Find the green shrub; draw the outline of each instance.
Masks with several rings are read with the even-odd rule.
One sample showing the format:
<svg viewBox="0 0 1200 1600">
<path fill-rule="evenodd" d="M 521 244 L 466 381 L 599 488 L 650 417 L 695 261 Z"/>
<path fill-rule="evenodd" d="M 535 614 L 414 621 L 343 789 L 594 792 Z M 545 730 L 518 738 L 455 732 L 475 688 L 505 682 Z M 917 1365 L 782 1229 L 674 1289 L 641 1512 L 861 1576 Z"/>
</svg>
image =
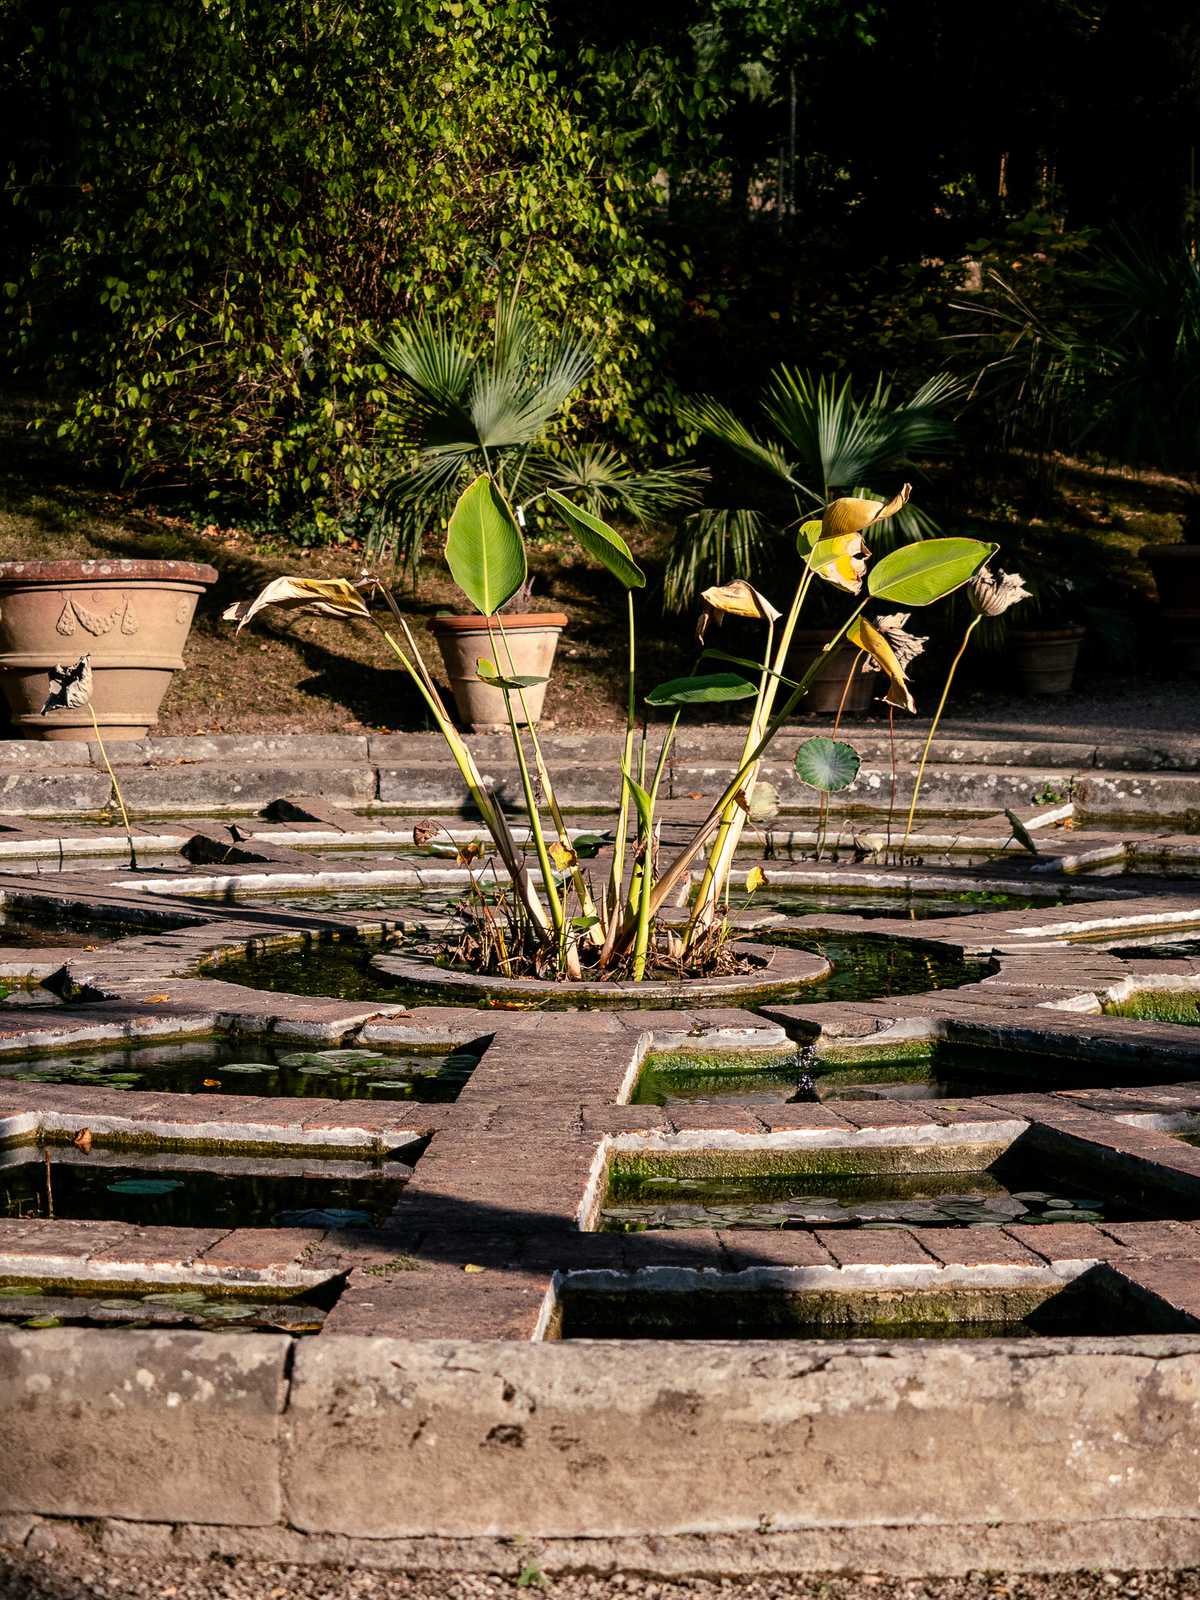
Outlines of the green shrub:
<svg viewBox="0 0 1200 1600">
<path fill-rule="evenodd" d="M 351 513 L 376 474 L 372 422 L 382 398 L 370 339 L 425 305 L 469 313 L 490 302 L 496 272 L 521 265 L 529 311 L 555 323 L 570 315 L 600 352 L 581 407 L 586 418 L 641 443 L 660 422 L 646 396 L 657 383 L 655 332 L 677 297 L 647 229 L 651 211 L 644 176 L 621 166 L 619 137 L 589 123 L 581 97 L 558 82 L 540 0 L 369 0 L 329 7 L 302 0 L 202 0 L 190 5 L 110 0 L 48 12 L 34 0 L 12 0 L 0 10 L 12 101 L 25 132 L 9 170 L 17 211 L 6 289 L 10 354 L 27 381 L 52 380 L 64 401 L 59 433 L 77 455 L 107 461 L 152 484 L 330 527 Z"/>
</svg>

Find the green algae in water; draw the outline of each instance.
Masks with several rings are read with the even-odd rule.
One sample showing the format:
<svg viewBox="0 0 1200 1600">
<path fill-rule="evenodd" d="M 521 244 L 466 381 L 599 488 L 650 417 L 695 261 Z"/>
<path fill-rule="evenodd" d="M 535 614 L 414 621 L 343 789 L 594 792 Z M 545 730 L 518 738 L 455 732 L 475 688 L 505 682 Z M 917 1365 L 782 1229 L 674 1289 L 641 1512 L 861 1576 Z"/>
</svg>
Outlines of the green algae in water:
<svg viewBox="0 0 1200 1600">
<path fill-rule="evenodd" d="M 24 1327 L 49 1325 L 137 1329 L 154 1328 L 187 1329 L 215 1332 L 273 1331 L 302 1336 L 320 1332 L 326 1315 L 340 1294 L 341 1280 L 332 1280 L 308 1292 L 272 1296 L 261 1291 L 221 1292 L 211 1289 L 109 1290 L 100 1285 L 45 1285 L 34 1283 L 0 1287 L 0 1325 L 16 1323 Z"/>
<path fill-rule="evenodd" d="M 1052 907 L 1065 903 L 1062 894 L 1035 896 L 995 891 L 938 891 L 897 893 L 880 890 L 852 890 L 832 891 L 823 886 L 810 891 L 798 888 L 773 891 L 767 904 L 772 909 L 791 916 L 814 915 L 830 912 L 858 916 L 868 919 L 896 918 L 917 921 L 996 911 L 1014 911 Z"/>
<path fill-rule="evenodd" d="M 601 1231 L 636 1231 L 681 1228 L 838 1229 L 872 1227 L 990 1227 L 1070 1221 L 1128 1220 L 1144 1215 L 1123 1201 L 1100 1197 L 1081 1188 L 1047 1187 L 1035 1168 L 1007 1163 L 1003 1181 L 994 1169 L 969 1172 L 822 1174 L 710 1177 L 642 1176 L 613 1170 L 600 1216 Z"/>
<path fill-rule="evenodd" d="M 977 981 L 991 970 L 991 964 L 932 943 L 857 935 L 781 935 L 767 928 L 761 939 L 819 953 L 832 963 L 833 971 L 825 978 L 800 985 L 784 997 L 791 1003 L 871 999 L 947 988 Z M 257 955 L 234 958 L 205 969 L 206 974 L 261 990 L 426 1006 L 437 992 L 388 982 L 370 963 L 382 949 L 413 949 L 396 941 L 335 941 L 304 947 L 275 948 Z M 531 1003 L 546 1009 L 572 1008 L 570 985 L 559 985 L 550 995 L 539 995 Z M 677 1000 L 646 1002 L 656 1008 L 695 1004 L 687 995 Z M 637 1002 L 625 998 L 612 1003 L 629 1007 Z M 470 1003 L 454 996 L 452 1004 Z"/>
<path fill-rule="evenodd" d="M 932 1040 L 903 1053 L 895 1047 L 880 1059 L 849 1055 L 825 1059 L 808 1050 L 759 1055 L 730 1052 L 722 1055 L 676 1052 L 647 1055 L 630 1099 L 633 1104 L 667 1105 L 681 1102 L 747 1105 L 836 1100 L 921 1099 L 954 1100 L 989 1093 L 1040 1092 L 1055 1088 L 1094 1087 L 1128 1080 L 1129 1065 Z"/>
<path fill-rule="evenodd" d="M 442 1052 L 395 1049 L 271 1049 L 262 1044 L 225 1041 L 183 1041 L 170 1045 L 8 1061 L 0 1059 L 0 1079 L 183 1094 L 249 1095 L 270 1098 L 327 1098 L 341 1100 L 397 1100 L 415 1103 L 443 1103 L 455 1100 L 478 1062 L 483 1044 Z"/>
<path fill-rule="evenodd" d="M 1106 1015 L 1177 1025 L 1200 1026 L 1200 989 L 1172 991 L 1148 991 L 1136 994 L 1123 1001 L 1106 1003 L 1103 1008 Z"/>
<path fill-rule="evenodd" d="M 1037 1287 L 1004 1290 L 789 1293 L 773 1290 L 598 1290 L 575 1288 L 568 1277 L 561 1294 L 557 1336 L 564 1339 L 662 1339 L 683 1340 L 774 1339 L 836 1341 L 879 1340 L 1014 1339 L 1103 1336 L 1192 1330 L 1191 1320 L 1168 1312 L 1165 1317 L 1141 1304 L 1110 1295 L 1084 1277 L 1058 1291 Z M 752 1248 L 742 1243 L 738 1252 L 747 1258 Z"/>
<path fill-rule="evenodd" d="M 147 1156 L 136 1160 L 109 1152 L 88 1155 L 57 1149 L 27 1147 L 7 1155 L 8 1164 L 0 1169 L 0 1219 L 111 1220 L 139 1226 L 186 1227 L 305 1227 L 326 1229 L 379 1226 L 390 1215 L 413 1169 L 397 1161 L 337 1161 Z"/>
</svg>

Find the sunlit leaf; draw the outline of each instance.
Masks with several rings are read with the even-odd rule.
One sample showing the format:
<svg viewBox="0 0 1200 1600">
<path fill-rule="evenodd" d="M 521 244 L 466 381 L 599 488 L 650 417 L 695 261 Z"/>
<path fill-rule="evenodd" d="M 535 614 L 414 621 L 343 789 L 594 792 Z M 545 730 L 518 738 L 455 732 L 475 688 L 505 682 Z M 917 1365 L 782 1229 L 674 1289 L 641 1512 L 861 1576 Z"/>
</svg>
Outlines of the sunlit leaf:
<svg viewBox="0 0 1200 1600">
<path fill-rule="evenodd" d="M 883 558 L 871 571 L 867 584 L 869 593 L 876 598 L 907 606 L 923 606 L 939 600 L 970 581 L 981 566 L 995 554 L 999 546 L 974 539 L 956 537 L 927 540 L 901 547 Z"/>
<path fill-rule="evenodd" d="M 625 541 L 602 520 L 577 506 L 556 490 L 549 489 L 546 496 L 560 512 L 575 537 L 588 554 L 605 566 L 626 588 L 644 588 L 646 583 L 645 574 L 635 561 Z"/>
<path fill-rule="evenodd" d="M 223 620 L 236 622 L 239 632 L 257 613 L 270 606 L 285 609 L 302 610 L 340 618 L 369 616 L 369 611 L 361 592 L 345 578 L 321 579 L 280 577 L 268 584 L 253 601 L 237 601 L 223 612 Z"/>
<path fill-rule="evenodd" d="M 815 573 L 826 581 L 852 594 L 860 592 L 870 552 L 858 532 L 819 540 L 809 552 L 809 563 Z"/>
<path fill-rule="evenodd" d="M 822 536 L 823 528 L 822 520 L 818 518 L 806 520 L 799 528 L 797 535 L 797 549 L 799 554 L 806 557 Z"/>
<path fill-rule="evenodd" d="M 653 805 L 650 794 L 622 767 L 622 774 L 625 782 L 628 786 L 634 802 L 643 834 L 648 835 L 653 824 Z"/>
<path fill-rule="evenodd" d="M 858 776 L 861 762 L 857 752 L 850 744 L 819 735 L 801 744 L 795 756 L 795 768 L 803 783 L 824 793 L 834 793 L 848 788 Z"/>
<path fill-rule="evenodd" d="M 445 553 L 450 572 L 461 590 L 482 614 L 489 617 L 512 597 L 525 581 L 528 572 L 524 543 L 509 507 L 487 473 L 478 477 L 461 495 L 450 518 Z"/>
<path fill-rule="evenodd" d="M 778 815 L 780 807 L 780 798 L 778 790 L 773 783 L 760 779 L 755 785 L 750 801 L 749 816 L 751 821 L 757 823 L 769 822 Z"/>
<path fill-rule="evenodd" d="M 736 579 L 727 584 L 703 590 L 700 597 L 704 605 L 712 611 L 758 620 L 775 621 L 781 616 L 781 612 L 745 579 Z"/>
<path fill-rule="evenodd" d="M 560 871 L 567 871 L 577 864 L 578 858 L 577 852 L 557 839 L 548 846 L 548 855 L 555 868 Z"/>
<path fill-rule="evenodd" d="M 747 894 L 752 895 L 761 887 L 767 885 L 769 881 L 765 872 L 761 865 L 754 865 L 747 874 L 744 886 Z"/>
<path fill-rule="evenodd" d="M 847 630 L 847 638 L 861 650 L 865 651 L 888 678 L 890 686 L 884 702 L 912 712 L 916 709 L 908 684 L 906 674 L 891 645 L 882 632 L 863 616 L 858 616 Z"/>
<path fill-rule="evenodd" d="M 859 533 L 873 524 L 891 518 L 904 508 L 910 496 L 912 486 L 906 483 L 895 496 L 887 502 L 859 497 L 841 497 L 830 502 L 823 515 L 822 522 L 823 537 L 830 538 Z"/>
</svg>

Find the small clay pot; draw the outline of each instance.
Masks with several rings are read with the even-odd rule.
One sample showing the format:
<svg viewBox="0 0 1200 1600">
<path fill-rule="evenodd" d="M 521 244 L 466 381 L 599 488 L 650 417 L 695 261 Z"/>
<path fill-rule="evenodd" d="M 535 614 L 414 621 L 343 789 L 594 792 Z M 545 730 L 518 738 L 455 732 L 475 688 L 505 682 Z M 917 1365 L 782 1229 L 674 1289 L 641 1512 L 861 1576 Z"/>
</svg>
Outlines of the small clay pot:
<svg viewBox="0 0 1200 1600">
<path fill-rule="evenodd" d="M 1085 629 L 1080 626 L 1053 630 L 1013 629 L 1010 634 L 1011 648 L 1023 691 L 1031 696 L 1060 695 L 1069 692 L 1072 686 L 1081 645 L 1085 636 Z"/>
<path fill-rule="evenodd" d="M 845 693 L 843 715 L 861 714 L 869 708 L 873 699 L 882 697 L 888 682 L 881 674 L 867 674 L 855 669 L 847 691 L 846 678 L 862 655 L 858 648 L 843 640 L 836 649 L 821 657 L 821 663 L 805 697 L 797 706 L 797 712 L 836 713 Z M 834 636 L 835 628 L 799 630 L 793 636 L 793 654 L 790 673 L 798 677 L 820 656 L 824 645 Z"/>
<path fill-rule="evenodd" d="M 157 723 L 159 707 L 173 674 L 184 666 L 182 655 L 200 593 L 218 577 L 212 566 L 165 560 L 0 561 L 0 681 L 17 737 L 56 740 L 93 738 L 92 713 L 86 706 L 40 714 L 49 692 L 50 669 L 89 656 L 93 675 L 92 708 L 105 740 L 126 741 L 142 737 Z"/>
<path fill-rule="evenodd" d="M 509 727 L 503 691 L 481 682 L 477 675 L 477 663 L 481 657 L 493 661 L 503 676 L 549 678 L 559 636 L 569 619 L 564 613 L 541 613 L 502 615 L 492 622 L 491 634 L 481 616 L 437 616 L 428 624 L 440 650 L 460 721 L 475 732 Z M 523 698 L 512 692 L 512 708 L 517 723 L 526 724 L 525 709 L 532 724 L 540 721 L 546 688 L 544 683 L 525 688 Z"/>
</svg>

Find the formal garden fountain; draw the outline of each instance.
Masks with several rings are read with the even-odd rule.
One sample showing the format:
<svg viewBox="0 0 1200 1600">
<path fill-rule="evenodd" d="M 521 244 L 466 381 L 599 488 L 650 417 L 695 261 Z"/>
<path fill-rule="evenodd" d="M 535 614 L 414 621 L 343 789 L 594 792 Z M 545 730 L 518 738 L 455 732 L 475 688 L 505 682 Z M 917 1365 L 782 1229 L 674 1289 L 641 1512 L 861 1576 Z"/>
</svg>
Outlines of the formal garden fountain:
<svg viewBox="0 0 1200 1600">
<path fill-rule="evenodd" d="M 123 820 L 10 816 L 1 835 L 0 1320 L 16 1459 L 5 1514 L 60 1533 L 82 1516 L 105 1530 L 170 1526 L 189 1550 L 239 1550 L 265 1530 L 296 1558 L 370 1547 L 372 1560 L 413 1562 L 435 1537 L 461 1562 L 495 1561 L 494 1538 L 518 1528 L 547 1562 L 584 1563 L 601 1548 L 702 1566 L 723 1539 L 735 1563 L 906 1562 L 904 1541 L 982 1527 L 1004 1560 L 1097 1537 L 1124 1560 L 1190 1516 L 1190 1480 L 1163 1441 L 1191 1424 L 1186 1369 L 1200 1347 L 1200 922 L 1187 821 L 1200 781 L 1176 774 L 1179 817 L 1108 797 L 1124 775 L 1070 770 L 1062 796 L 987 740 L 939 765 L 934 738 L 871 746 L 788 724 L 815 672 L 788 678 L 789 641 L 813 584 L 830 583 L 854 602 L 841 628 L 890 700 L 909 706 L 910 612 L 962 590 L 980 614 L 1015 592 L 983 541 L 932 538 L 869 562 L 870 529 L 904 505 L 844 497 L 800 529 L 788 612 L 740 579 L 704 591 L 694 673 L 644 692 L 635 675 L 637 562 L 612 526 L 554 497 L 568 530 L 629 591 L 629 676 L 626 728 L 577 748 L 544 733 L 520 708 L 530 681 L 509 667 L 502 604 L 525 580 L 524 540 L 501 486 L 485 475 L 466 488 L 450 521 L 446 555 L 491 644 L 475 669 L 506 706 L 508 738 L 458 732 L 399 604 L 377 581 L 282 578 L 233 613 L 244 624 L 272 605 L 317 608 L 379 629 L 428 706 L 437 734 L 336 749 L 341 765 L 284 740 L 279 776 L 256 773 L 253 747 L 225 740 L 182 774 L 149 745 L 114 766 L 103 742 L 47 769 L 66 794 L 101 772 Z M 721 652 L 713 629 L 730 612 L 762 627 L 759 659 Z M 688 709 L 744 700 L 746 729 L 691 730 Z M 197 1452 L 221 1461 L 220 1478 L 166 1467 Z M 670 714 L 656 747 L 641 717 L 642 700 Z M 70 1423 L 81 1406 L 112 1421 L 99 1437 Z M 84 675 L 64 665 L 59 690 L 85 704 Z"/>
</svg>

